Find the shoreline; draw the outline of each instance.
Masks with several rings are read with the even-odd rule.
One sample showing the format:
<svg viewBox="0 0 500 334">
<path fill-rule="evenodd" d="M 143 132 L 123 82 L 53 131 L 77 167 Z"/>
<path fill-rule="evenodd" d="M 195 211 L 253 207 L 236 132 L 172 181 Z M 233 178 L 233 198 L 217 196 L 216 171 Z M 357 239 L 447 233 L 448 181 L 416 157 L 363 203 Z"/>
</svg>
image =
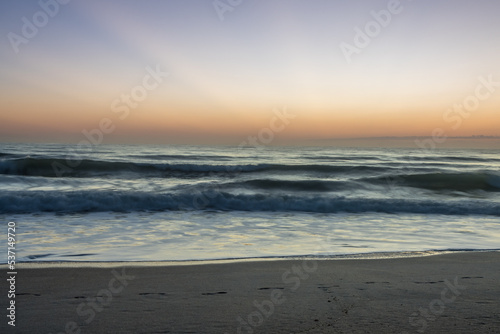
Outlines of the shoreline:
<svg viewBox="0 0 500 334">
<path fill-rule="evenodd" d="M 16 297 L 17 316 L 16 333 L 160 333 L 365 333 L 484 333 L 500 331 L 500 317 L 498 313 L 498 299 L 500 295 L 500 251 L 487 252 L 466 252 L 407 258 L 326 260 L 319 261 L 310 259 L 296 260 L 244 262 L 175 266 L 129 266 L 122 263 L 114 267 L 69 267 L 19 268 L 16 280 L 18 291 Z M 0 330 L 7 333 L 6 326 L 5 321 L 0 324 Z M 4 307 L 6 298 L 2 298 L 0 307 Z"/>
<path fill-rule="evenodd" d="M 282 261 L 300 261 L 305 260 L 328 261 L 365 260 L 372 260 L 395 259 L 414 258 L 434 256 L 438 256 L 447 254 L 500 252 L 500 249 L 465 249 L 461 250 L 437 250 L 415 251 L 385 252 L 358 253 L 348 254 L 326 255 L 282 256 L 257 257 L 239 258 L 211 259 L 189 260 L 142 261 L 44 261 L 16 262 L 17 269 L 60 268 L 110 268 L 126 266 L 127 267 L 151 267 L 190 266 L 220 264 L 247 263 L 252 263 Z M 7 264 L 3 262 L 0 266 L 0 270 L 7 270 Z"/>
</svg>

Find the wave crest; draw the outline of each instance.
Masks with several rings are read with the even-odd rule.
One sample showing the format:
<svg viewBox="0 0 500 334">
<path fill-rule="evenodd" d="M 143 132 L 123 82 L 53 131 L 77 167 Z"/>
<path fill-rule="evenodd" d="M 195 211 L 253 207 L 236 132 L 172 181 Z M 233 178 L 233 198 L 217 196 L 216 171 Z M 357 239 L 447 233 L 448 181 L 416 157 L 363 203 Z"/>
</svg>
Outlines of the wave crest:
<svg viewBox="0 0 500 334">
<path fill-rule="evenodd" d="M 466 215 L 472 214 L 500 216 L 500 206 L 496 203 L 488 203 L 478 200 L 459 200 L 443 202 L 424 200 L 357 198 L 318 196 L 273 195 L 251 194 L 236 194 L 212 191 L 183 193 L 168 193 L 158 194 L 135 192 L 102 191 L 96 192 L 61 192 L 57 193 L 41 191 L 37 192 L 19 192 L 6 195 L 0 195 L 0 213 L 65 212 L 144 211 L 203 210 L 238 211 L 283 211 L 325 213 L 335 213 L 344 212 L 355 213 L 372 212 L 395 213 L 426 213 L 433 214 Z"/>
</svg>

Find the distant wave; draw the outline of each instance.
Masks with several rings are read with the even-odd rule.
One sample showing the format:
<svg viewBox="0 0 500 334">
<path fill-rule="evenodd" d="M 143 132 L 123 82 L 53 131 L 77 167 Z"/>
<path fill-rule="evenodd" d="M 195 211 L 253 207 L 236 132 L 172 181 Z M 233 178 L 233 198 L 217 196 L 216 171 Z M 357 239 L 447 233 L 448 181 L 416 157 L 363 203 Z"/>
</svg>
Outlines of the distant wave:
<svg viewBox="0 0 500 334">
<path fill-rule="evenodd" d="M 303 191 L 318 192 L 340 190 L 348 189 L 352 187 L 352 183 L 343 181 L 317 180 L 287 180 L 265 179 L 257 179 L 253 180 L 249 180 L 241 182 L 230 184 L 237 187 L 246 187 L 265 190 L 294 191 Z"/>
<path fill-rule="evenodd" d="M 472 162 L 487 163 L 493 161 L 500 161 L 500 159 L 490 158 L 458 156 L 450 155 L 428 156 L 421 156 L 415 155 L 413 156 L 403 156 L 399 157 L 397 161 L 401 163 L 416 162 L 450 162 L 454 163 L 459 162 L 468 163 Z M 387 162 L 387 158 L 383 156 L 357 155 L 312 155 L 310 156 L 304 156 L 300 158 L 310 160 L 337 161 L 366 161 L 371 160 L 383 162 Z"/>
<path fill-rule="evenodd" d="M 0 174 L 32 176 L 57 177 L 56 169 L 62 171 L 59 175 L 67 177 L 83 177 L 88 176 L 111 175 L 124 172 L 143 174 L 165 172 L 173 172 L 196 173 L 222 172 L 233 173 L 237 171 L 242 172 L 261 170 L 265 169 L 269 165 L 255 165 L 233 166 L 189 164 L 141 163 L 114 161 L 84 160 L 79 161 L 73 168 L 65 159 L 29 158 L 5 160 L 0 161 Z"/>
<path fill-rule="evenodd" d="M 410 174 L 390 176 L 369 178 L 365 178 L 364 181 L 375 183 L 387 183 L 390 178 L 393 182 L 393 184 L 433 190 L 445 190 L 468 191 L 476 190 L 493 191 L 500 191 L 500 174 L 489 172 L 480 172 L 454 173 L 447 173 L 443 172 L 435 173 Z"/>
<path fill-rule="evenodd" d="M 154 194 L 142 192 L 110 191 L 95 191 L 53 192 L 32 191 L 28 192 L 14 192 L 0 195 L 0 213 L 64 212 L 143 211 L 196 210 L 247 211 L 311 212 L 316 213 L 335 213 L 344 212 L 355 213 L 372 212 L 395 213 L 417 213 L 459 215 L 489 215 L 500 216 L 500 204 L 493 202 L 486 202 L 479 200 L 450 200 L 441 202 L 433 200 L 354 198 L 343 197 L 282 195 L 276 194 L 236 194 L 214 191 Z"/>
<path fill-rule="evenodd" d="M 129 158 L 139 159 L 160 160 L 205 160 L 226 161 L 233 160 L 234 157 L 227 155 L 208 155 L 206 154 L 200 155 L 184 154 L 186 155 L 176 154 L 132 154 L 126 156 Z"/>
<path fill-rule="evenodd" d="M 220 173 L 233 174 L 255 172 L 283 172 L 326 173 L 365 172 L 381 172 L 396 169 L 395 167 L 379 166 L 371 166 L 300 164 L 295 165 L 265 164 L 221 165 L 189 163 L 178 164 L 160 163 L 147 163 L 112 161 L 88 160 L 81 160 L 75 167 L 71 167 L 66 160 L 62 159 L 32 158 L 24 158 L 20 159 L 0 160 L 0 174 L 32 176 L 54 177 L 58 176 L 54 167 L 61 171 L 60 176 L 71 177 L 78 177 L 112 175 L 125 172 L 141 174 L 176 173 L 194 174 L 198 173 Z"/>
<path fill-rule="evenodd" d="M 490 158 L 492 157 L 484 158 L 478 157 L 456 156 L 450 156 L 442 155 L 444 156 L 439 155 L 441 156 L 434 156 L 412 157 L 407 157 L 406 160 L 411 161 L 438 161 L 461 162 L 478 162 L 485 163 L 493 161 L 500 161 L 500 159 Z M 405 158 L 400 159 L 405 161 Z"/>
<path fill-rule="evenodd" d="M 150 163 L 119 161 L 81 160 L 76 167 L 70 167 L 65 159 L 55 159 L 29 157 L 23 158 L 0 159 L 0 175 L 35 176 L 52 178 L 58 176 L 79 178 L 92 177 L 118 177 L 124 174 L 130 178 L 162 177 L 193 178 L 208 176 L 215 176 L 231 179 L 241 174 L 260 173 L 251 180 L 238 180 L 231 184 L 232 189 L 238 186 L 265 190 L 316 191 L 333 191 L 372 185 L 385 185 L 410 187 L 440 191 L 446 190 L 455 191 L 467 191 L 482 190 L 490 192 L 500 191 L 500 173 L 489 170 L 461 172 L 456 172 L 448 168 L 440 169 L 427 167 L 420 165 L 409 166 L 407 170 L 400 166 L 376 165 L 338 164 L 331 165 L 327 164 L 238 164 L 230 165 L 194 163 Z M 280 180 L 275 177 L 282 174 L 291 175 L 297 180 Z M 63 172 L 57 176 L 54 166 Z M 313 179 L 306 178 L 313 175 Z M 349 178 L 348 184 L 344 181 Z"/>
<path fill-rule="evenodd" d="M 383 160 L 383 158 L 375 156 L 366 156 L 356 155 L 352 156 L 346 155 L 347 156 L 339 155 L 312 155 L 310 156 L 305 156 L 301 157 L 302 159 L 311 160 L 337 161 L 354 161 L 379 160 Z"/>
</svg>

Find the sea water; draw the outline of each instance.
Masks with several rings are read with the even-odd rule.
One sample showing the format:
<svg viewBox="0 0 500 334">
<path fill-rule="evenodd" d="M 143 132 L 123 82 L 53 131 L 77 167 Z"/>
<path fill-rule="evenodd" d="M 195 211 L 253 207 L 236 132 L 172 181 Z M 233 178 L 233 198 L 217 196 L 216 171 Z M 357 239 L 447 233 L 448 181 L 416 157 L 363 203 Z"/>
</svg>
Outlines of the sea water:
<svg viewBox="0 0 500 334">
<path fill-rule="evenodd" d="M 497 150 L 436 150 L 380 148 L 282 147 L 243 148 L 239 147 L 102 145 L 85 152 L 77 151 L 73 145 L 46 144 L 0 144 L 0 219 L 6 227 L 9 221 L 16 221 L 17 243 L 17 261 L 166 261 L 316 256 L 322 257 L 385 254 L 427 254 L 441 251 L 498 249 L 500 244 L 500 157 Z M 0 247 L 7 248 L 7 237 L 0 239 Z M 1 262 L 6 263 L 6 254 L 2 254 Z"/>
</svg>

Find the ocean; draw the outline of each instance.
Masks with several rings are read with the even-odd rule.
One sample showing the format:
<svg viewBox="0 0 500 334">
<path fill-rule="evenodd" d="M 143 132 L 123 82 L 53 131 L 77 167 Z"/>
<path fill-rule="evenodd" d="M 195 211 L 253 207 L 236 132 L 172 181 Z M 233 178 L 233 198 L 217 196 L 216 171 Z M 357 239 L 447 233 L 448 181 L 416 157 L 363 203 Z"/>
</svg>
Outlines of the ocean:
<svg viewBox="0 0 500 334">
<path fill-rule="evenodd" d="M 48 144 L 0 144 L 0 218 L 7 231 L 7 222 L 16 222 L 16 262 L 65 261 L 185 261 L 297 257 L 369 257 L 422 255 L 443 252 L 500 249 L 500 157 L 498 150 L 415 149 L 304 147 L 269 147 L 251 148 L 220 146 L 101 145 L 84 152 L 77 151 L 74 145 Z M 7 232 L 0 240 L 0 247 L 7 249 Z M 1 263 L 7 263 L 6 252 L 2 252 Z"/>
</svg>

